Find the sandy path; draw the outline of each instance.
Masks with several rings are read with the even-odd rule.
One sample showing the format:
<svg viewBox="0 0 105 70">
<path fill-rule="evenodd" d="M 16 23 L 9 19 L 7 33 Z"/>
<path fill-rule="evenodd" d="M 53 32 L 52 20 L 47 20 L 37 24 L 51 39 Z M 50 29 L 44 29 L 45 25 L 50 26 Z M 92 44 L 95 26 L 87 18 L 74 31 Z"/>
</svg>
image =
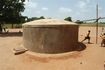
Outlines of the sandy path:
<svg viewBox="0 0 105 70">
<path fill-rule="evenodd" d="M 90 30 L 91 28 L 92 33 L 91 34 L 91 39 L 92 37 L 91 42 L 94 44 L 86 44 L 87 48 L 83 51 L 79 52 L 69 53 L 65 54 L 65 56 L 60 57 L 48 58 L 33 56 L 27 54 L 28 52 L 25 53 L 20 55 L 14 55 L 12 51 L 14 47 L 20 47 L 22 44 L 22 37 L 18 36 L 6 37 L 0 37 L 0 70 L 104 70 L 104 65 L 105 57 L 104 52 L 105 54 L 105 47 L 98 47 L 100 46 L 100 42 L 101 40 L 99 36 L 98 44 L 95 44 L 95 28 L 93 27 L 80 27 L 79 38 L 80 42 L 84 37 L 84 35 L 85 35 L 89 28 Z M 101 27 L 99 30 L 100 34 L 101 32 Z M 81 36 L 82 34 L 83 36 Z"/>
</svg>

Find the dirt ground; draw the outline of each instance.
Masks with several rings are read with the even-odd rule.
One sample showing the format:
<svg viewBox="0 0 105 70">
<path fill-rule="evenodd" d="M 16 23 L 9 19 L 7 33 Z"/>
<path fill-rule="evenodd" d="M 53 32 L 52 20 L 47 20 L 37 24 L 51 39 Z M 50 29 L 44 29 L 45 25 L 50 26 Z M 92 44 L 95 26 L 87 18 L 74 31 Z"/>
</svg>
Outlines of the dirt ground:
<svg viewBox="0 0 105 70">
<path fill-rule="evenodd" d="M 13 48 L 20 47 L 22 47 L 23 40 L 22 42 L 22 36 L 15 35 L 1 36 L 0 37 L 0 70 L 105 70 L 104 64 L 105 62 L 105 47 L 100 47 L 101 38 L 99 37 L 98 37 L 98 42 L 96 45 L 96 28 L 94 27 L 80 27 L 79 30 L 79 41 L 81 41 L 84 37 L 89 29 L 90 31 L 91 29 L 91 35 L 90 33 L 91 39 L 91 44 L 87 44 L 87 41 L 84 41 L 85 46 L 86 44 L 86 49 L 82 51 L 78 52 L 78 51 L 71 52 L 60 54 L 52 55 L 48 55 L 36 53 L 35 52 L 34 57 L 31 52 L 31 56 L 29 51 L 25 53 L 18 55 L 14 55 L 13 50 Z M 17 32 L 22 29 L 9 29 L 9 32 L 15 32 L 13 31 Z M 100 26 L 99 30 L 99 34 L 98 36 L 102 33 L 102 29 Z"/>
</svg>

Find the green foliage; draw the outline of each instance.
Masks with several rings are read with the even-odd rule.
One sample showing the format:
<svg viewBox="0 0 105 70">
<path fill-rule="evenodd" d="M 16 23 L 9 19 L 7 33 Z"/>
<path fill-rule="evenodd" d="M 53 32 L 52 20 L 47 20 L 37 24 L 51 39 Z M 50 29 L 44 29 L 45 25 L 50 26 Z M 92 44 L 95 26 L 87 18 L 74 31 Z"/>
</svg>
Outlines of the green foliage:
<svg viewBox="0 0 105 70">
<path fill-rule="evenodd" d="M 43 16 L 39 17 L 36 17 L 28 18 L 27 22 L 35 20 L 45 19 L 45 17 Z"/>
<path fill-rule="evenodd" d="M 92 27 L 96 27 L 96 23 L 83 23 L 78 25 L 81 26 L 86 27 L 84 26 Z M 100 23 L 99 21 L 98 26 L 101 27 L 105 27 L 105 26 L 104 22 L 102 22 Z"/>
<path fill-rule="evenodd" d="M 64 20 L 72 22 L 72 21 L 71 17 L 68 17 L 64 19 Z"/>
<path fill-rule="evenodd" d="M 22 28 L 22 24 L 15 24 L 14 22 L 14 28 Z M 5 24 L 5 27 L 10 28 L 12 28 L 11 24 Z"/>
<path fill-rule="evenodd" d="M 25 10 L 24 5 L 25 0 L 0 0 L 0 32 L 2 32 L 2 24 L 5 23 L 13 23 L 11 24 L 16 23 L 20 23 L 24 21 L 25 21 L 25 17 L 22 16 L 21 13 L 22 12 Z"/>
<path fill-rule="evenodd" d="M 78 20 L 74 23 L 81 24 L 84 22 L 79 20 Z"/>
<path fill-rule="evenodd" d="M 24 7 L 24 1 L 26 0 L 0 0 L 0 21 L 2 22 L 9 23 L 7 22 L 15 23 L 19 23 L 21 19 L 22 18 L 23 18 L 21 14 L 21 12 L 23 12 L 25 8 Z"/>
<path fill-rule="evenodd" d="M 44 16 L 42 16 L 38 19 L 45 19 Z"/>
</svg>

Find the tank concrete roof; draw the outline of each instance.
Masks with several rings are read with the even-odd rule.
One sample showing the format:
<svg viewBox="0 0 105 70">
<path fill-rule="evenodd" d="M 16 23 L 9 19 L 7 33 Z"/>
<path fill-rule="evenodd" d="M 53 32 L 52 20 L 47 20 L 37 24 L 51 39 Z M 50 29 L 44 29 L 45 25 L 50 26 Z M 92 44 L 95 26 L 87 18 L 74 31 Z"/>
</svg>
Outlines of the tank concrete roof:
<svg viewBox="0 0 105 70">
<path fill-rule="evenodd" d="M 29 22 L 23 24 L 24 27 L 38 27 L 42 26 L 40 27 L 45 26 L 49 26 L 53 27 L 51 26 L 64 25 L 78 25 L 76 23 L 63 20 L 53 19 L 42 19 L 40 20 L 36 20 Z"/>
</svg>

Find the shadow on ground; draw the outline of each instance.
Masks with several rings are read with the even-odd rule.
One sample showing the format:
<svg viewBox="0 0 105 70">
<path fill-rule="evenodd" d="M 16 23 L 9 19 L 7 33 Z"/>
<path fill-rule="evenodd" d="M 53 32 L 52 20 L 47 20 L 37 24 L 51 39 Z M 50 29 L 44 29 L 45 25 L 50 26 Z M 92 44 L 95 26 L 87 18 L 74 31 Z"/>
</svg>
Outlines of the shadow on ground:
<svg viewBox="0 0 105 70">
<path fill-rule="evenodd" d="M 90 43 L 86 42 L 85 42 L 82 43 L 87 44 L 95 44 L 91 42 Z"/>
<path fill-rule="evenodd" d="M 2 33 L 1 32 L 0 37 L 11 37 L 20 36 L 21 37 L 23 33 L 21 32 L 10 32 L 8 33 Z"/>
<path fill-rule="evenodd" d="M 86 49 L 86 45 L 81 42 L 78 42 L 77 46 L 73 48 L 74 50 L 72 51 L 82 51 Z"/>
<path fill-rule="evenodd" d="M 39 54 L 31 52 L 30 51 L 26 54 L 24 56 L 25 59 L 22 59 L 26 61 L 24 62 L 30 62 L 37 61 L 45 63 L 49 62 L 51 60 L 66 60 L 71 58 L 75 59 L 79 57 L 81 57 L 81 56 L 80 52 L 72 52 L 75 51 L 82 51 L 86 49 L 86 45 L 80 42 L 77 42 L 79 43 L 75 46 L 77 47 L 72 48 L 72 51 L 71 49 L 68 51 L 67 52 L 55 53 L 51 54 L 53 53 L 46 53 L 42 54 L 44 53 L 40 54 L 40 56 L 38 56 Z M 68 53 L 71 52 L 73 53 Z M 62 53 L 63 53 L 63 54 L 62 55 Z M 55 54 L 56 54 L 56 55 L 55 56 Z M 58 55 L 57 56 L 57 54 L 58 54 Z M 42 55 L 44 56 L 41 56 Z"/>
</svg>

